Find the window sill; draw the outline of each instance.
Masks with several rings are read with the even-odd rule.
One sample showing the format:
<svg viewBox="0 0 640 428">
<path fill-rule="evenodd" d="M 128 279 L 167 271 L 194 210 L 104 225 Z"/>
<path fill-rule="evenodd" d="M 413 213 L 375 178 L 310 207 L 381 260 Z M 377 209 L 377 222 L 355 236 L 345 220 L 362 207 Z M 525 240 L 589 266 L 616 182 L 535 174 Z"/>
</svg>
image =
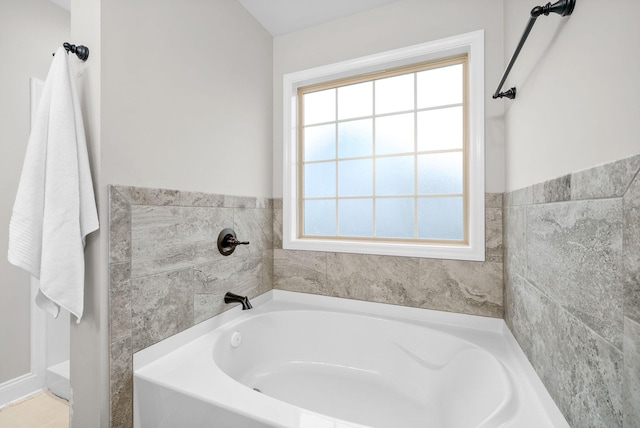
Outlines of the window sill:
<svg viewBox="0 0 640 428">
<path fill-rule="evenodd" d="M 393 256 L 460 260 L 479 261 L 485 261 L 485 245 L 452 244 L 437 244 L 378 242 L 352 241 L 346 240 L 313 239 L 309 238 L 299 239 L 290 239 L 284 238 L 283 243 L 283 249 L 296 250 L 347 253 Z"/>
</svg>

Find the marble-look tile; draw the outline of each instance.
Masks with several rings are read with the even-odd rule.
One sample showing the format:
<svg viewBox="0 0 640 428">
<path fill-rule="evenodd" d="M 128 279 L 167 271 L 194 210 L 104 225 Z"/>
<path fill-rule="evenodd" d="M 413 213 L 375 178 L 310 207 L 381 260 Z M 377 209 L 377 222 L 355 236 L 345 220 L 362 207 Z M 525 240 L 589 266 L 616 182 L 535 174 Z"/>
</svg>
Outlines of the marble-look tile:
<svg viewBox="0 0 640 428">
<path fill-rule="evenodd" d="M 197 192 L 179 191 L 179 205 L 182 206 L 214 207 L 223 207 L 224 205 L 225 196 L 220 194 L 213 194 L 207 193 Z"/>
<path fill-rule="evenodd" d="M 195 252 L 192 242 L 180 235 L 179 230 L 184 228 L 178 207 L 134 206 L 132 210 L 131 220 L 132 224 L 132 274 L 134 278 L 162 272 L 185 268 L 192 266 Z"/>
<path fill-rule="evenodd" d="M 626 190 L 629 184 L 640 168 L 640 154 L 628 158 L 581 171 L 572 174 L 572 184 L 571 199 L 578 200 L 617 197 L 622 196 Z"/>
<path fill-rule="evenodd" d="M 205 208 L 193 207 L 190 208 L 186 207 L 180 209 L 180 215 L 178 229 L 178 239 L 184 243 L 188 243 L 192 246 L 194 253 L 192 261 L 194 265 L 220 259 L 226 257 L 221 255 L 217 247 L 217 240 L 220 233 L 224 228 L 230 227 L 233 223 L 233 209 L 209 207 Z"/>
<path fill-rule="evenodd" d="M 485 208 L 499 208 L 501 209 L 503 205 L 503 193 L 485 193 Z"/>
<path fill-rule="evenodd" d="M 503 292 L 504 296 L 503 307 L 503 315 L 505 322 L 511 331 L 514 332 L 514 320 L 517 315 L 513 313 L 516 307 L 514 303 L 514 290 L 517 282 L 522 280 L 522 278 L 515 274 L 507 274 L 506 269 L 506 263 L 503 270 L 504 274 L 504 279 L 503 277 L 504 285 Z"/>
<path fill-rule="evenodd" d="M 624 386 L 623 390 L 624 394 L 624 428 L 640 428 L 640 324 L 639 324 L 625 317 L 624 344 Z"/>
<path fill-rule="evenodd" d="M 114 187 L 124 196 L 131 205 L 151 205 L 155 206 L 178 205 L 179 203 L 179 192 L 175 190 L 136 187 L 132 186 L 124 186 L 118 185 Z"/>
<path fill-rule="evenodd" d="M 124 186 L 112 186 L 110 190 L 110 282 L 109 286 L 111 362 L 110 366 L 112 423 L 113 427 L 132 427 L 132 377 L 131 364 L 133 352 L 141 349 L 219 313 L 230 306 L 222 303 L 222 294 L 194 294 L 193 266 L 211 264 L 226 259 L 218 252 L 216 244 L 218 234 L 224 227 L 233 227 L 234 207 L 259 207 L 263 213 L 246 220 L 247 228 L 263 223 L 269 235 L 273 236 L 273 221 L 270 214 L 273 203 L 269 198 L 250 198 L 156 189 L 146 189 Z M 253 270 L 249 269 L 256 279 L 234 285 L 232 291 L 254 297 L 272 288 L 274 264 L 271 238 L 262 238 L 257 242 L 266 249 L 249 254 L 244 258 L 255 260 Z M 249 263 L 236 263 L 237 275 L 246 277 Z M 322 271 L 326 272 L 326 255 L 322 254 L 325 260 Z M 226 272 L 230 277 L 234 277 L 233 272 Z M 240 256 L 235 253 L 230 259 Z M 216 270 L 215 275 L 224 274 Z"/>
<path fill-rule="evenodd" d="M 204 271 L 199 271 L 197 267 L 194 274 L 196 286 L 195 293 L 193 297 L 194 313 L 194 324 L 204 321 L 225 311 L 238 305 L 237 303 L 229 304 L 224 304 L 224 294 L 229 291 L 242 296 L 247 296 L 251 299 L 264 293 L 272 289 L 271 282 L 271 275 L 266 272 L 273 263 L 271 251 L 262 253 L 264 255 L 254 254 L 246 257 L 250 259 L 261 259 L 257 266 L 249 269 L 255 271 L 257 278 L 251 278 L 246 282 L 239 281 L 238 278 L 234 278 L 230 283 L 219 284 L 219 287 L 213 287 L 207 281 L 206 275 Z M 238 271 L 238 277 L 242 276 L 245 273 Z M 241 267 L 246 264 L 240 263 Z"/>
<path fill-rule="evenodd" d="M 273 201 L 273 208 L 276 209 L 283 209 L 283 199 L 281 198 L 274 198 Z"/>
<path fill-rule="evenodd" d="M 198 294 L 216 294 L 222 296 L 228 291 L 236 292 L 236 294 L 246 293 L 250 290 L 261 287 L 262 277 L 262 266 L 263 260 L 262 253 L 253 253 L 242 256 L 232 256 L 204 265 L 199 265 L 194 268 L 194 292 Z"/>
<path fill-rule="evenodd" d="M 260 288 L 260 294 L 268 291 L 274 288 L 273 285 L 274 254 L 274 250 L 269 250 L 262 253 L 262 284 Z"/>
<path fill-rule="evenodd" d="M 225 305 L 223 301 L 223 296 L 216 294 L 199 294 L 195 293 L 193 297 L 194 315 L 194 325 L 211 318 L 221 313 L 225 310 L 230 308 L 230 306 Z"/>
<path fill-rule="evenodd" d="M 224 207 L 229 208 L 257 208 L 257 198 L 253 197 L 249 197 L 230 195 L 225 195 L 224 202 Z"/>
<path fill-rule="evenodd" d="M 527 209 L 527 272 L 525 278 L 556 302 L 620 350 L 622 343 L 623 290 L 622 281 L 622 202 L 619 198 L 554 204 L 533 205 Z"/>
<path fill-rule="evenodd" d="M 419 286 L 408 290 L 410 305 L 425 308 L 453 312 L 494 317 L 503 317 L 503 263 L 477 262 L 450 260 L 420 259 L 419 264 Z"/>
<path fill-rule="evenodd" d="M 567 201 L 571 199 L 571 175 L 568 175 L 561 177 L 533 185 L 533 203 L 537 204 L 542 203 L 547 203 Z"/>
<path fill-rule="evenodd" d="M 109 186 L 109 263 L 128 262 L 131 256 L 131 207 L 125 197 L 120 194 L 115 186 Z"/>
<path fill-rule="evenodd" d="M 132 211 L 132 277 L 138 277 L 190 267 L 195 265 L 222 258 L 217 249 L 217 238 L 220 231 L 233 224 L 233 210 L 224 208 L 204 207 L 173 207 L 133 206 Z"/>
<path fill-rule="evenodd" d="M 133 428 L 133 351 L 131 345 L 131 338 L 126 338 L 115 342 L 110 345 L 110 397 L 111 427 L 118 428 Z"/>
<path fill-rule="evenodd" d="M 238 246 L 235 251 L 240 255 L 273 249 L 273 218 L 271 210 L 265 209 L 257 209 L 237 208 L 233 210 L 234 220 L 233 227 L 240 241 L 250 241 L 249 245 Z"/>
<path fill-rule="evenodd" d="M 502 208 L 485 208 L 485 258 L 487 262 L 503 262 L 503 213 Z"/>
<path fill-rule="evenodd" d="M 290 291 L 302 292 L 314 294 L 325 294 L 327 271 L 327 253 L 321 252 L 286 250 L 274 250 L 273 281 L 274 288 Z"/>
<path fill-rule="evenodd" d="M 623 249 L 624 271 L 624 291 L 625 315 L 636 322 L 640 323 L 640 175 L 637 175 L 623 197 Z"/>
<path fill-rule="evenodd" d="M 524 188 L 515 190 L 504 194 L 503 199 L 504 197 L 503 203 L 505 207 L 517 206 L 524 205 L 529 205 L 533 203 L 533 186 L 529 186 Z"/>
<path fill-rule="evenodd" d="M 327 253 L 327 295 L 368 301 L 411 306 L 412 302 L 412 296 L 411 292 L 418 284 L 419 259 L 414 258 L 340 253 Z"/>
<path fill-rule="evenodd" d="M 193 281 L 191 269 L 159 274 L 132 280 L 132 324 L 133 350 L 136 352 L 157 342 L 192 326 L 194 321 L 193 300 Z"/>
<path fill-rule="evenodd" d="M 273 199 L 271 198 L 259 197 L 257 198 L 256 199 L 256 208 L 267 209 L 271 210 L 272 208 L 273 210 Z"/>
<path fill-rule="evenodd" d="M 557 405 L 571 426 L 576 427 L 622 428 L 622 382 L 623 360 L 622 353 L 566 311 L 555 304 L 526 281 L 516 275 L 508 293 L 512 297 L 508 299 L 509 327 Z"/>
<path fill-rule="evenodd" d="M 283 209 L 273 209 L 273 249 L 283 249 Z"/>
<path fill-rule="evenodd" d="M 130 263 L 122 263 L 118 264 L 113 264 L 109 266 L 109 282 L 110 286 L 109 293 L 109 305 L 110 342 L 114 342 L 121 339 L 131 336 L 132 323 L 131 322 L 131 284 L 130 280 L 131 274 L 131 267 Z"/>
<path fill-rule="evenodd" d="M 526 242 L 527 206 L 515 206 L 513 207 L 505 207 L 503 212 L 504 216 L 503 223 L 503 237 L 505 273 L 508 276 L 517 274 L 525 276 L 527 259 L 526 253 L 527 247 Z"/>
</svg>

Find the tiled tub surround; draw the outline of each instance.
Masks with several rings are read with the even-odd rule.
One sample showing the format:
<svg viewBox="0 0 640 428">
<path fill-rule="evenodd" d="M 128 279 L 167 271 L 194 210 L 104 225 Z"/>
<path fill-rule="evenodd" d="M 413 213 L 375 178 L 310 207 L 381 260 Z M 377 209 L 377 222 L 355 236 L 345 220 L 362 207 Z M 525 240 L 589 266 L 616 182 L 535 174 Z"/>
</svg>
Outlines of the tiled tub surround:
<svg viewBox="0 0 640 428">
<path fill-rule="evenodd" d="M 486 194 L 486 262 L 472 262 L 282 250 L 282 201 L 125 186 L 110 186 L 110 335 L 111 423 L 113 427 L 132 427 L 132 357 L 133 353 L 223 311 L 222 296 L 228 290 L 252 297 L 273 288 L 297 291 L 502 318 L 502 194 Z M 223 257 L 218 253 L 216 244 L 218 232 L 232 224 L 240 239 L 252 241 L 248 247 L 239 247 L 231 257 Z"/>
<path fill-rule="evenodd" d="M 503 313 L 502 194 L 485 194 L 485 219 L 486 262 L 480 262 L 355 254 L 282 250 L 282 200 L 274 200 L 274 239 L 273 286 L 278 289 L 431 309 L 501 318 Z"/>
<path fill-rule="evenodd" d="M 504 203 L 505 287 L 505 318 L 511 330 L 572 427 L 640 428 L 640 175 L 640 154 L 620 161 L 571 174 L 560 178 L 505 194 Z"/>
<path fill-rule="evenodd" d="M 132 427 L 132 354 L 213 316 L 225 310 L 223 296 L 226 290 L 253 297 L 272 289 L 273 234 L 272 200 L 265 198 L 249 198 L 169 190 L 149 189 L 121 186 L 110 186 L 110 248 L 109 255 L 110 291 L 110 379 L 111 427 Z M 238 247 L 232 256 L 224 257 L 218 251 L 216 243 L 219 232 L 226 227 L 233 227 L 240 240 L 250 240 L 250 245 Z"/>
</svg>

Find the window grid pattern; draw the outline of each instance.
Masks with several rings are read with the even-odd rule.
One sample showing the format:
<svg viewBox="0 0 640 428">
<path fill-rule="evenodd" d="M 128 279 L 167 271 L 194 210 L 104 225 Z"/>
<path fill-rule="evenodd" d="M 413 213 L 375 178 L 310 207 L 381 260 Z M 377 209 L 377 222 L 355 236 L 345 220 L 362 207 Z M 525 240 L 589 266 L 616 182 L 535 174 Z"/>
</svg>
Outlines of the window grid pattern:
<svg viewBox="0 0 640 428">
<path fill-rule="evenodd" d="M 342 82 L 299 89 L 300 157 L 300 224 L 299 236 L 336 238 L 444 242 L 467 242 L 466 208 L 466 150 L 465 85 L 467 60 L 466 55 L 439 63 L 390 72 L 361 81 Z M 420 73 L 444 69 L 457 70 L 459 77 L 453 88 L 444 91 L 459 91 L 459 99 L 426 105 L 419 100 Z M 419 139 L 430 130 L 420 128 L 425 122 L 421 116 L 433 116 L 434 121 L 450 112 L 459 119 L 457 128 L 451 131 L 458 136 L 459 143 L 450 145 L 424 144 Z M 438 199 L 446 206 L 445 210 L 459 216 L 459 231 L 451 235 L 425 232 L 424 224 L 434 223 L 423 219 L 421 227 L 421 215 L 433 211 Z M 388 108 L 378 100 L 384 97 L 384 83 L 395 77 L 405 81 L 412 80 L 412 105 Z M 428 178 L 421 179 L 421 172 L 438 171 L 438 158 L 455 166 L 455 184 L 434 185 Z M 356 110 L 344 115 L 341 92 L 350 90 L 367 99 L 370 93 L 370 110 L 366 112 Z M 369 148 L 342 147 L 341 143 L 345 138 L 340 131 L 350 127 L 360 128 L 360 135 L 370 133 Z M 409 225 L 401 215 L 397 225 L 389 227 L 393 222 L 393 210 L 387 210 L 384 206 L 401 207 L 404 202 L 405 210 L 411 212 Z M 412 175 L 411 189 L 402 189 L 406 182 L 392 190 L 384 187 L 393 187 L 393 176 L 399 174 Z M 345 222 L 353 223 L 354 211 L 358 212 L 362 208 L 362 217 L 348 228 L 346 234 L 342 227 Z M 348 176 L 350 170 L 361 173 L 364 169 L 370 180 Z M 401 140 L 409 122 L 409 142 Z M 359 162 L 369 168 L 346 168 Z M 321 188 L 314 188 L 308 184 L 313 181 L 319 183 Z M 347 211 L 351 213 L 351 220 L 344 215 Z M 387 224 L 387 231 L 383 231 L 382 223 Z M 359 184 L 351 185 L 355 180 L 361 180 Z M 390 137 L 391 144 L 383 143 Z M 309 103 L 317 106 L 309 109 Z M 387 168 L 386 175 L 380 172 Z"/>
</svg>

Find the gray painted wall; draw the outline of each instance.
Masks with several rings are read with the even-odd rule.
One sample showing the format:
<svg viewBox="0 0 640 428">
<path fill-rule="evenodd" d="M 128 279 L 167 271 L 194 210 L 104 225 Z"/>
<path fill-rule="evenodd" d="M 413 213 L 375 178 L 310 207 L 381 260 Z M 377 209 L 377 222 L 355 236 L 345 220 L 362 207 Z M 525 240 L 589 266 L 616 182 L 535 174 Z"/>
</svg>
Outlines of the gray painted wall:
<svg viewBox="0 0 640 428">
<path fill-rule="evenodd" d="M 0 53 L 5 59 L 0 71 L 0 147 L 2 164 L 0 171 L 0 247 L 5 255 L 8 247 L 8 226 L 21 172 L 30 131 L 30 104 L 29 77 L 45 80 L 51 61 L 51 54 L 69 38 L 70 24 L 69 13 L 46 0 L 34 0 L 27 2 L 20 0 L 3 1 L 0 16 Z M 29 372 L 30 283 L 28 274 L 23 270 L 8 263 L 4 255 L 0 260 L 0 325 L 4 326 L 0 330 L 0 384 Z"/>
<path fill-rule="evenodd" d="M 638 347 L 638 313 L 640 294 L 637 262 L 640 258 L 638 243 L 637 177 L 632 187 L 628 187 L 638 169 L 640 146 L 640 107 L 637 102 L 639 92 L 640 56 L 633 54 L 640 39 L 640 29 L 635 20 L 640 14 L 640 2 L 621 0 L 606 2 L 578 0 L 572 15 L 566 19 L 553 15 L 538 20 L 506 85 L 518 88 L 518 99 L 505 102 L 506 187 L 504 219 L 506 318 L 511 329 L 568 420 L 574 426 L 629 427 L 640 427 Z M 505 61 L 510 58 L 521 35 L 532 5 L 519 1 L 504 1 Z M 615 96 L 616 88 L 625 88 Z"/>
<path fill-rule="evenodd" d="M 638 2 L 613 0 L 618 7 L 609 7 L 610 2 L 579 0 L 573 20 L 563 31 L 571 36 L 566 46 L 556 47 L 552 56 L 534 55 L 524 60 L 519 77 L 525 77 L 528 94 L 537 94 L 532 102 L 507 104 L 507 127 L 515 132 L 508 142 L 512 155 L 507 163 L 507 189 L 514 189 L 620 157 L 638 142 L 627 138 L 637 136 L 638 116 L 638 63 L 637 56 L 629 55 L 638 40 L 638 29 L 633 20 L 638 14 Z M 160 73 L 158 84 L 171 82 L 169 73 L 160 72 L 166 64 L 160 59 L 151 66 L 138 63 L 132 51 L 123 56 L 122 46 L 131 38 L 139 39 L 142 28 L 154 30 L 141 40 L 154 59 L 168 53 L 158 27 L 138 25 L 148 21 L 154 6 L 121 2 L 74 0 L 72 5 L 79 22 L 88 15 L 88 24 L 110 41 L 104 54 L 107 77 L 105 86 L 91 87 L 92 103 L 101 105 L 100 94 L 109 94 L 103 105 L 110 110 L 105 124 L 105 171 L 101 174 L 102 182 L 189 189 L 211 192 L 269 196 L 269 166 L 257 168 L 258 176 L 235 185 L 238 190 L 227 187 L 224 180 L 207 181 L 215 152 L 203 138 L 178 132 L 187 128 L 188 117 L 182 110 L 176 118 L 161 115 L 169 124 L 169 133 L 161 133 L 165 126 L 151 110 L 145 118 L 147 125 L 138 127 L 133 122 L 150 104 L 143 95 L 133 101 L 138 111 L 129 106 L 119 114 L 118 109 L 131 100 L 127 86 L 118 87 L 129 69 L 139 72 L 138 81 Z M 445 17 L 460 17 L 460 3 L 440 2 L 442 9 L 435 11 L 423 0 L 408 0 L 386 8 L 352 17 L 292 36 L 275 39 L 273 82 L 264 85 L 273 89 L 274 141 L 281 141 L 280 94 L 282 73 L 382 50 L 423 41 L 425 37 L 437 38 L 483 27 L 488 30 L 486 44 L 493 50 L 487 63 L 486 80 L 497 82 L 503 67 L 520 35 L 530 7 L 526 2 L 496 0 L 474 9 L 478 2 L 467 1 L 464 7 L 475 12 L 463 14 L 471 21 L 456 21 Z M 104 414 L 108 412 L 108 382 L 103 374 L 95 383 L 96 373 L 108 369 L 107 309 L 108 305 L 107 287 L 100 286 L 107 276 L 97 272 L 98 280 L 89 296 L 91 309 L 87 315 L 92 323 L 82 324 L 72 340 L 72 383 L 76 371 L 78 412 L 74 426 L 97 426 L 102 413 L 101 425 L 106 426 Z M 489 142 L 493 147 L 489 158 L 495 172 L 502 170 L 502 123 L 503 103 L 487 100 Z M 571 132 L 524 128 L 523 124 L 545 123 L 579 104 L 581 113 L 572 120 Z M 231 30 L 214 38 L 216 59 L 235 58 L 238 51 L 229 40 L 236 29 Z M 190 76 L 191 58 L 183 42 L 176 51 L 183 53 L 169 68 L 178 76 Z M 555 36 L 558 31 L 545 31 L 543 26 L 553 24 L 550 17 L 547 24 L 538 23 L 527 48 L 542 51 L 549 43 L 535 34 Z M 273 195 L 278 197 L 281 186 L 281 147 L 273 145 Z M 217 28 L 213 21 L 190 28 L 192 22 L 188 20 L 177 28 L 191 34 L 197 29 L 210 37 L 209 28 Z M 537 77 L 552 75 L 559 70 L 565 72 L 563 83 L 570 82 L 569 91 Z M 609 82 L 629 82 L 624 98 L 610 96 Z M 250 20 L 243 12 L 235 9 L 232 22 L 240 34 Z M 146 91 L 134 88 L 139 95 L 149 94 L 156 109 L 164 100 L 155 99 L 153 82 L 147 82 Z M 498 172 L 487 190 L 499 193 L 505 187 Z M 100 185 L 101 218 L 106 219 L 106 185 Z M 147 154 L 156 150 L 163 152 L 159 165 L 148 165 Z M 93 259 L 95 270 L 106 272 L 106 253 Z M 270 115 L 270 105 L 255 112 L 261 127 Z M 167 108 L 191 107 L 183 95 L 172 91 L 182 102 Z M 253 161 L 269 161 L 271 155 L 258 150 Z M 549 159 L 562 168 L 559 172 L 545 169 Z M 578 61 L 565 60 L 562 52 L 576 52 Z M 518 154 L 518 148 L 535 148 L 541 154 L 528 152 Z M 636 343 L 629 334 L 622 337 L 623 345 Z M 596 114 L 600 110 L 607 112 L 604 125 Z M 171 10 L 165 10 L 162 23 L 174 15 Z M 152 138 L 144 132 L 150 126 L 156 127 Z M 629 332 L 638 332 L 628 320 L 625 324 Z M 219 148 L 227 142 L 222 138 L 213 143 Z M 586 100 L 581 97 L 595 88 L 596 92 Z M 501 55 L 503 25 L 506 44 Z M 589 31 L 601 22 L 603 31 Z M 177 144 L 180 153 L 169 143 L 184 142 L 188 145 Z M 583 151 L 579 144 L 585 141 L 589 150 Z M 106 246 L 106 238 L 100 237 L 99 246 Z M 231 103 L 223 106 L 235 110 L 238 106 Z M 94 130 L 100 136 L 100 119 Z M 215 68 L 219 62 L 213 60 L 207 63 Z M 198 76 L 204 84 L 210 76 Z M 429 25 L 424 24 L 431 16 L 435 20 Z M 79 3 L 90 3 L 90 11 Z M 99 77 L 100 69 L 89 75 Z M 459 22 L 460 26 L 453 29 L 452 22 Z M 237 152 L 247 151 L 242 144 Z M 272 52 L 266 46 L 261 53 Z M 494 89 L 488 83 L 487 94 Z M 256 22 L 247 25 L 255 30 Z M 128 159 L 130 147 L 134 156 Z M 162 144 L 153 144 L 159 137 Z M 266 101 L 270 95 L 262 94 Z"/>
<path fill-rule="evenodd" d="M 504 135 L 503 123 L 504 107 L 502 103 L 490 101 L 490 96 L 503 68 L 503 0 L 467 0 L 445 1 L 403 0 L 382 7 L 274 38 L 273 111 L 273 197 L 282 197 L 283 152 L 282 87 L 284 74 L 348 60 L 479 30 L 485 30 L 485 92 L 487 101 L 485 105 L 485 191 L 489 193 L 500 193 L 504 191 Z"/>
<path fill-rule="evenodd" d="M 638 153 L 640 128 L 640 105 L 637 101 L 640 97 L 640 57 L 637 53 L 637 47 L 640 43 L 640 26 L 636 23 L 640 12 L 640 2 L 627 0 L 577 0 L 573 14 L 569 17 L 563 18 L 555 14 L 538 19 L 504 87 L 516 86 L 518 94 L 515 101 L 487 101 L 505 104 L 505 143 L 506 191 L 512 191 L 574 172 L 628 157 Z M 539 3 L 519 0 L 504 0 L 504 62 L 508 61 L 520 39 L 531 9 Z M 494 77 L 496 86 L 501 73 Z"/>
<path fill-rule="evenodd" d="M 108 184 L 123 183 L 148 186 L 169 187 L 212 192 L 234 192 L 265 197 L 271 194 L 271 166 L 272 38 L 236 0 L 207 1 L 191 0 L 184 2 L 71 0 L 72 36 L 91 47 L 91 56 L 84 66 L 82 102 L 102 230 L 89 238 L 86 251 L 87 273 L 85 292 L 85 313 L 82 323 L 71 327 L 72 427 L 110 426 L 110 363 L 108 269 Z M 236 174 L 244 167 L 245 174 Z"/>
</svg>

